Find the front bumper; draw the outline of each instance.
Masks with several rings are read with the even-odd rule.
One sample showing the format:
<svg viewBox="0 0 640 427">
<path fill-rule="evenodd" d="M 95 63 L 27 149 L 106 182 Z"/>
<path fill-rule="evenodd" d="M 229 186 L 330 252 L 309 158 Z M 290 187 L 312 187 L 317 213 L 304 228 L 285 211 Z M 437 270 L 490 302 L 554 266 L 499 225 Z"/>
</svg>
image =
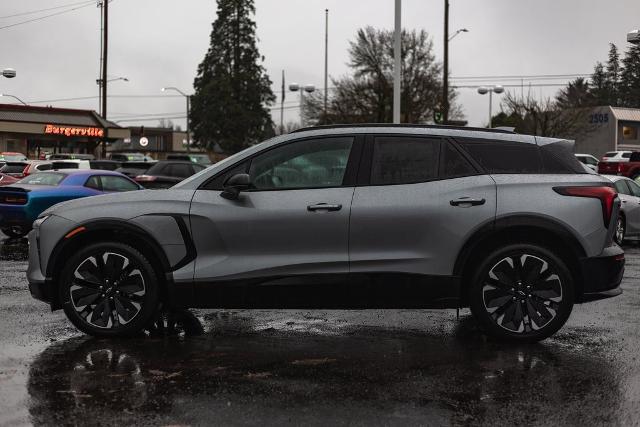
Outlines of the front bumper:
<svg viewBox="0 0 640 427">
<path fill-rule="evenodd" d="M 35 298 L 48 303 L 51 303 L 52 297 L 50 290 L 51 288 L 41 270 L 41 266 L 39 252 L 38 229 L 35 229 L 30 231 L 28 235 L 29 247 L 29 259 L 27 273 L 27 278 L 31 295 Z"/>
<path fill-rule="evenodd" d="M 580 265 L 583 281 L 582 294 L 579 298 L 578 302 L 588 302 L 613 297 L 621 294 L 620 284 L 623 278 L 625 261 L 624 252 L 618 245 L 613 244 L 605 249 L 599 256 L 580 259 Z"/>
</svg>

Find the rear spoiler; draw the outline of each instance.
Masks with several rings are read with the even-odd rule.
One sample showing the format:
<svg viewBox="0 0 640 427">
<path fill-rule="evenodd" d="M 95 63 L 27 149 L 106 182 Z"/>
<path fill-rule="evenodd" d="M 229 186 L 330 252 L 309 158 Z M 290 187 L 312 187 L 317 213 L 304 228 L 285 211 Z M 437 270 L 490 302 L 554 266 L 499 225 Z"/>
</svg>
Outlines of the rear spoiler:
<svg viewBox="0 0 640 427">
<path fill-rule="evenodd" d="M 31 192 L 31 190 L 20 187 L 12 187 L 11 185 L 8 185 L 4 186 L 0 186 L 0 192 L 13 192 L 26 193 Z"/>
</svg>

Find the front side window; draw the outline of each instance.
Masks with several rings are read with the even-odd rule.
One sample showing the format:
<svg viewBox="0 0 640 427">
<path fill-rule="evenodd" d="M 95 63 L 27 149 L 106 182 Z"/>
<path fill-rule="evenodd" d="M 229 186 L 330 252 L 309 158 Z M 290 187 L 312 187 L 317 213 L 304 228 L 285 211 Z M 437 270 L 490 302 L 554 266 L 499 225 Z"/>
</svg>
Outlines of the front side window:
<svg viewBox="0 0 640 427">
<path fill-rule="evenodd" d="M 440 140 L 420 137 L 407 137 L 386 136 L 375 138 L 374 142 L 371 175 L 371 185 L 378 185 L 405 184 L 416 183 L 436 179 L 438 175 L 438 165 L 440 145 Z"/>
<path fill-rule="evenodd" d="M 627 183 L 631 191 L 632 195 L 636 197 L 640 197 L 640 187 L 636 182 L 632 181 L 627 181 Z"/>
<path fill-rule="evenodd" d="M 614 183 L 615 188 L 618 193 L 626 195 L 630 195 L 630 192 L 626 185 L 625 180 L 619 180 Z"/>
<path fill-rule="evenodd" d="M 136 184 L 125 178 L 117 176 L 101 176 L 102 191 L 109 192 L 121 192 L 138 190 L 139 188 Z"/>
<path fill-rule="evenodd" d="M 336 187 L 342 186 L 353 141 L 353 137 L 341 137 L 339 138 L 327 138 L 298 141 L 278 147 L 257 155 L 252 161 L 249 169 L 249 173 L 253 187 L 258 190 Z"/>
</svg>

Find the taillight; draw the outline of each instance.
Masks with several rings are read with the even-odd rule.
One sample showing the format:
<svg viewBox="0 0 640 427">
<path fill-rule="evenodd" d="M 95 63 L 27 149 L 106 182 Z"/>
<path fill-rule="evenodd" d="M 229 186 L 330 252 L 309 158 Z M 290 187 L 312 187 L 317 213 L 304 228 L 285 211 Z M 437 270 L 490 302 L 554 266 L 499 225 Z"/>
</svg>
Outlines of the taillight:
<svg viewBox="0 0 640 427">
<path fill-rule="evenodd" d="M 26 196 L 4 195 L 0 195 L 0 203 L 6 204 L 10 204 L 23 205 L 27 203 L 27 198 Z"/>
<path fill-rule="evenodd" d="M 622 173 L 623 169 L 623 164 L 621 163 L 620 162 L 617 166 L 617 171 L 619 174 Z"/>
<path fill-rule="evenodd" d="M 22 172 L 23 177 L 26 177 L 28 174 L 29 165 L 25 166 L 25 167 Z"/>
<path fill-rule="evenodd" d="M 614 188 L 602 185 L 604 186 L 578 186 L 556 187 L 553 188 L 556 192 L 562 195 L 579 197 L 596 198 L 600 200 L 602 207 L 602 211 L 604 224 L 608 229 L 612 214 L 614 201 L 617 195 L 617 193 Z"/>
</svg>

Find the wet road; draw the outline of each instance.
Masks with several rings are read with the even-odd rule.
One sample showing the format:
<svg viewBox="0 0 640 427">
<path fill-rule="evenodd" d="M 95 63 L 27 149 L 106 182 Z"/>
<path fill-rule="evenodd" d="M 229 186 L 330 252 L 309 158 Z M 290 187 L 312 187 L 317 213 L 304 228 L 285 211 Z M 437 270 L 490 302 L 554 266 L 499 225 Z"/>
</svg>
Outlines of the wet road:
<svg viewBox="0 0 640 427">
<path fill-rule="evenodd" d="M 576 306 L 568 324 L 552 338 L 538 344 L 517 346 L 490 341 L 478 334 L 467 311 L 457 321 L 453 310 L 289 311 L 195 311 L 205 330 L 205 334 L 109 341 L 89 338 L 76 332 L 59 312 L 51 313 L 47 306 L 30 298 L 24 274 L 26 267 L 26 242 L 5 240 L 0 234 L 0 425 L 41 424 L 113 425 L 122 424 L 151 425 L 344 425 L 446 425 L 551 425 L 640 425 L 640 330 L 638 326 L 640 251 L 636 245 L 627 246 L 627 264 L 622 297 Z"/>
</svg>

